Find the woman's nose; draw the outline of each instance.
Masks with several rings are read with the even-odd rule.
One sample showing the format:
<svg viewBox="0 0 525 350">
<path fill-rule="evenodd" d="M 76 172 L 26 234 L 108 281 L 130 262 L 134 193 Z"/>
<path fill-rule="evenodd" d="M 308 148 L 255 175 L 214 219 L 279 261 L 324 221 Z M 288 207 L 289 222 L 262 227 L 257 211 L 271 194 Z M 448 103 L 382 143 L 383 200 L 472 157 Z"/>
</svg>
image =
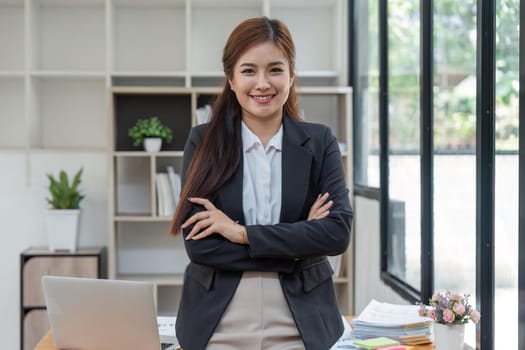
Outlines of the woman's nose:
<svg viewBox="0 0 525 350">
<path fill-rule="evenodd" d="M 257 81 L 256 88 L 260 90 L 265 90 L 269 88 L 270 88 L 270 84 L 267 75 L 263 73 L 259 73 L 257 77 Z"/>
</svg>

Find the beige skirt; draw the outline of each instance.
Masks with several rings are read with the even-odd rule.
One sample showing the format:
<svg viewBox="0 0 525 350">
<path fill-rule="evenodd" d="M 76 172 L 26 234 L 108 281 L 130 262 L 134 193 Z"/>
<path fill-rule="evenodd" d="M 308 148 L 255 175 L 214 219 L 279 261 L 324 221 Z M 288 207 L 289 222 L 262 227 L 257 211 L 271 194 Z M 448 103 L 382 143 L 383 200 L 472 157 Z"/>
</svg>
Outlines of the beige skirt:
<svg viewBox="0 0 525 350">
<path fill-rule="evenodd" d="M 261 272 L 244 272 L 235 294 L 210 340 L 206 349 L 211 350 L 305 350 L 304 346 L 283 293 L 277 273 Z"/>
</svg>

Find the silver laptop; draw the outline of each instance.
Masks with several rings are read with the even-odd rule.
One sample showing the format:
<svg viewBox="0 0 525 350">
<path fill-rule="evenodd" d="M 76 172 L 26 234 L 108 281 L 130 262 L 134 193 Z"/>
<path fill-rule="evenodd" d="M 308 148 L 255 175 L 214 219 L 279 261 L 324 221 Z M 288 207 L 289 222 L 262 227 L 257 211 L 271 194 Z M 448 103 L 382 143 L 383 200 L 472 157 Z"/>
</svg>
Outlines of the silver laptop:
<svg viewBox="0 0 525 350">
<path fill-rule="evenodd" d="M 157 323 L 153 283 L 51 276 L 42 276 L 42 282 L 49 320 L 55 344 L 59 349 L 112 350 L 128 350 L 132 349 L 151 350 L 167 349 L 172 350 L 178 348 L 175 337 L 171 337 L 171 343 L 165 343 L 161 345 Z"/>
</svg>

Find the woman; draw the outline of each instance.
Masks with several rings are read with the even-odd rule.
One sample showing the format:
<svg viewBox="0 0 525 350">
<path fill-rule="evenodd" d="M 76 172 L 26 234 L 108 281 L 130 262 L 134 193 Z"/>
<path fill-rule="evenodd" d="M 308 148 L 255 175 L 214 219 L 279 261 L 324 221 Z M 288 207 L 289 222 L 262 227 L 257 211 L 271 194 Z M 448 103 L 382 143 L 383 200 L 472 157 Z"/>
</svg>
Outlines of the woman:
<svg viewBox="0 0 525 350">
<path fill-rule="evenodd" d="M 223 67 L 227 78 L 223 90 L 214 103 L 210 123 L 193 128 L 185 146 L 183 168 L 184 187 L 170 232 L 174 234 L 182 229 L 190 262 L 186 271 L 176 327 L 177 337 L 184 350 L 269 349 L 295 349 L 325 350 L 334 344 L 343 332 L 343 325 L 336 301 L 332 279 L 332 270 L 325 256 L 342 254 L 348 247 L 352 215 L 337 141 L 326 126 L 301 122 L 298 115 L 294 81 L 295 48 L 289 32 L 282 22 L 262 17 L 246 20 L 233 30 L 224 48 Z"/>
</svg>

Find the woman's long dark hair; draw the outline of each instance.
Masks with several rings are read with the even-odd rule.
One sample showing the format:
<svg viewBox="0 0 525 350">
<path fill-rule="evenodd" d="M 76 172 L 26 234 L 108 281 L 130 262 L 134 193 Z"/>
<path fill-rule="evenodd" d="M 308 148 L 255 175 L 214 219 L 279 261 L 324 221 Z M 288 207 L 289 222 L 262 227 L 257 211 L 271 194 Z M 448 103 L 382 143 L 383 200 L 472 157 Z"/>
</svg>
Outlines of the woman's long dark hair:
<svg viewBox="0 0 525 350">
<path fill-rule="evenodd" d="M 280 49 L 289 63 L 291 76 L 295 76 L 295 47 L 290 32 L 281 21 L 269 19 L 265 17 L 257 17 L 245 21 L 238 25 L 229 36 L 223 51 L 223 70 L 227 78 L 222 91 L 217 97 L 212 106 L 212 116 L 193 157 L 186 174 L 180 200 L 170 227 L 170 234 L 175 235 L 191 210 L 192 205 L 186 198 L 193 197 L 201 197 L 213 199 L 214 195 L 223 184 L 230 179 L 239 165 L 241 154 L 241 108 L 229 83 L 229 79 L 233 78 L 234 67 L 241 55 L 253 46 L 266 42 L 272 42 Z M 288 98 L 283 107 L 283 115 L 299 120 L 297 101 L 294 85 L 291 85 Z"/>
</svg>

